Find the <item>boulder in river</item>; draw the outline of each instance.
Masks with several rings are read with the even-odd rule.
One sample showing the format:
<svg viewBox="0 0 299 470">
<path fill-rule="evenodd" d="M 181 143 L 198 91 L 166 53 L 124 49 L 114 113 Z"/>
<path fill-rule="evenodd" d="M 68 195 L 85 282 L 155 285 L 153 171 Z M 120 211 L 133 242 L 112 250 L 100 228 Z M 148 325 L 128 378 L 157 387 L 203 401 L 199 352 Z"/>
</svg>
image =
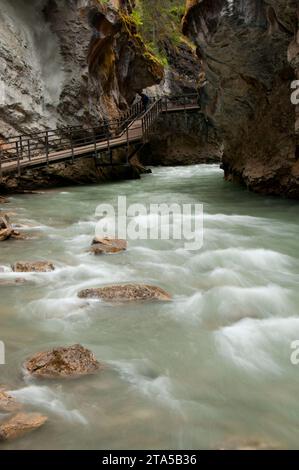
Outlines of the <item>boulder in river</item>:
<svg viewBox="0 0 299 470">
<path fill-rule="evenodd" d="M 94 354 L 89 350 L 78 344 L 68 347 L 61 347 L 48 351 L 38 353 L 25 362 L 24 367 L 33 377 L 50 379 L 65 378 L 74 378 L 95 373 L 103 367 L 97 360 Z"/>
<path fill-rule="evenodd" d="M 2 389 L 2 391 L 0 388 L 0 412 L 13 412 L 18 410 L 21 408 L 21 404 L 16 401 L 14 397 L 13 397 L 6 391 Z"/>
<path fill-rule="evenodd" d="M 0 216 L 0 241 L 4 241 L 10 239 L 17 239 L 22 240 L 26 238 L 26 237 L 19 232 L 15 230 L 14 229 L 9 220 L 9 218 L 7 214 L 3 214 L 5 215 Z"/>
<path fill-rule="evenodd" d="M 9 202 L 9 201 L 6 197 L 0 196 L 0 204 L 10 203 Z"/>
<path fill-rule="evenodd" d="M 121 285 L 115 285 L 98 288 L 85 289 L 78 293 L 79 298 L 96 299 L 98 298 L 107 302 L 118 303 L 138 301 L 150 301 L 154 300 L 161 301 L 170 301 L 171 297 L 169 293 L 159 287 L 150 285 L 138 284 L 125 284 Z"/>
<path fill-rule="evenodd" d="M 4 241 L 9 239 L 10 238 L 11 238 L 13 231 L 11 228 L 3 228 L 5 229 L 0 229 L 0 241 Z"/>
<path fill-rule="evenodd" d="M 48 261 L 27 262 L 20 261 L 12 265 L 12 270 L 15 272 L 50 272 L 55 270 L 54 264 Z"/>
<path fill-rule="evenodd" d="M 90 249 L 90 252 L 96 255 L 105 254 L 112 254 L 121 252 L 126 250 L 127 248 L 127 241 L 122 239 L 99 238 L 95 237 L 93 240 L 92 245 Z"/>
<path fill-rule="evenodd" d="M 0 423 L 0 441 L 12 440 L 22 436 L 27 433 L 35 430 L 39 428 L 47 421 L 47 417 L 37 413 L 29 413 L 21 412 Z"/>
</svg>

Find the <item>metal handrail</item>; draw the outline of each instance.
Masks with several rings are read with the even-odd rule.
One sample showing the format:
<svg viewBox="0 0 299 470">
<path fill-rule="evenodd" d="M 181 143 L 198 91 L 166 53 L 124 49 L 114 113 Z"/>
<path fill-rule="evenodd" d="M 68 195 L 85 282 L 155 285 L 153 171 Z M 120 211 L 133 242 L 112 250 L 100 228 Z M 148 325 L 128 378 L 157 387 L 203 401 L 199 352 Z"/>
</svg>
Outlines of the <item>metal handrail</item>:
<svg viewBox="0 0 299 470">
<path fill-rule="evenodd" d="M 45 164 L 49 164 L 49 157 L 51 153 L 58 153 L 67 150 L 71 153 L 72 160 L 74 160 L 74 150 L 83 147 L 94 145 L 94 152 L 97 152 L 97 144 L 103 142 L 107 142 L 107 147 L 110 151 L 110 146 L 112 141 L 122 137 L 126 134 L 126 144 L 129 148 L 129 129 L 137 119 L 141 120 L 140 128 L 142 129 L 141 138 L 143 142 L 147 142 L 160 113 L 175 110 L 176 107 L 186 109 L 191 106 L 197 105 L 197 94 L 186 95 L 166 96 L 156 98 L 145 111 L 141 101 L 135 104 L 118 119 L 100 121 L 98 126 L 89 126 L 85 127 L 81 126 L 63 127 L 59 129 L 48 129 L 44 131 L 28 134 L 19 135 L 6 139 L 0 148 L 0 179 L 2 171 L 2 163 L 13 162 L 17 162 L 17 166 L 18 174 L 20 174 L 21 166 L 26 166 L 28 160 L 30 165 L 33 160 L 40 160 L 44 155 L 45 159 Z"/>
</svg>

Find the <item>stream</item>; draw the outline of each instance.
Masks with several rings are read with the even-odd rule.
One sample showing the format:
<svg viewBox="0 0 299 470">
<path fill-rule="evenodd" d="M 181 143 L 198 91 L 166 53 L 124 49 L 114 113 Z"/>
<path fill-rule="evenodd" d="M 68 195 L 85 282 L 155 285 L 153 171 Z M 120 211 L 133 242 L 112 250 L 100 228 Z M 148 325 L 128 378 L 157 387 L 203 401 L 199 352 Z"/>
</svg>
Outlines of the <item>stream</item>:
<svg viewBox="0 0 299 470">
<path fill-rule="evenodd" d="M 298 202 L 256 195 L 223 180 L 223 173 L 217 165 L 196 165 L 188 167 L 154 168 L 152 175 L 145 175 L 140 180 L 56 189 L 39 194 L 15 195 L 1 209 L 13 212 L 12 221 L 30 226 L 30 240 L 2 242 L 0 248 L 0 265 L 5 267 L 0 279 L 23 277 L 31 282 L 13 287 L 0 287 L 0 340 L 6 344 L 6 365 L 0 366 L 0 383 L 8 386 L 28 410 L 41 412 L 50 418 L 44 427 L 13 442 L 0 445 L 1 449 L 214 449 L 252 445 L 283 448 L 299 448 L 299 367 L 290 361 L 292 341 L 299 340 L 299 219 Z M 102 201 L 115 205 L 117 195 L 126 195 L 129 203 L 202 203 L 204 207 L 204 245 L 197 251 L 183 250 L 181 240 L 129 240 L 129 250 L 115 255 L 94 256 L 87 252 L 95 232 L 95 209 Z M 97 375 L 67 381 L 42 381 L 22 376 L 22 362 L 36 352 L 78 343 L 93 351 L 106 368 Z M 76 296 L 84 288 L 124 282 L 148 283 L 162 287 L 173 296 L 173 301 L 165 303 L 135 303 L 113 306 L 97 301 L 87 303 Z M 19 261 L 51 260 L 57 269 L 50 273 L 15 274 L 9 271 L 10 264 Z"/>
</svg>

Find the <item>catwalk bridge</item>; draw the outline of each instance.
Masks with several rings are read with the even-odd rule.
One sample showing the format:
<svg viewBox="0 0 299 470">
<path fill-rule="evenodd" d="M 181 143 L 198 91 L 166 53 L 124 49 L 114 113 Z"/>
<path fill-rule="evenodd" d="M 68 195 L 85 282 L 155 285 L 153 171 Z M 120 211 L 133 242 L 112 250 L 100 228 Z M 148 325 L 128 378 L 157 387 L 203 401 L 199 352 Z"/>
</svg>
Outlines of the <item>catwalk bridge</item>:
<svg viewBox="0 0 299 470">
<path fill-rule="evenodd" d="M 113 149 L 124 148 L 126 155 L 125 162 L 121 165 L 128 165 L 130 159 L 141 147 L 147 143 L 155 132 L 158 118 L 163 114 L 176 112 L 185 113 L 199 110 L 197 95 L 184 95 L 172 97 L 164 97 L 150 101 L 145 111 L 142 104 L 138 102 L 119 118 L 113 120 L 101 121 L 97 127 L 86 127 L 82 126 L 68 127 L 45 131 L 37 133 L 20 135 L 6 139 L 0 146 L 0 182 L 5 175 L 12 174 L 20 176 L 22 171 L 42 167 L 61 162 L 72 162 L 80 158 L 94 158 L 98 166 L 114 166 L 113 159 Z"/>
</svg>

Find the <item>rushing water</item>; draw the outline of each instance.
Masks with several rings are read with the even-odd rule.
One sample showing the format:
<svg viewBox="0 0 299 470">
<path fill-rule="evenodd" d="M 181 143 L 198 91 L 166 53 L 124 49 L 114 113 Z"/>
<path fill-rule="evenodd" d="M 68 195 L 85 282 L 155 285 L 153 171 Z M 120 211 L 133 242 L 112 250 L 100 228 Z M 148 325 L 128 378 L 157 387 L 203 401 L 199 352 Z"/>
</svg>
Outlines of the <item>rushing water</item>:
<svg viewBox="0 0 299 470">
<path fill-rule="evenodd" d="M 33 282 L 17 287 L 0 287 L 0 339 L 5 342 L 7 364 L 0 367 L 0 383 L 7 384 L 28 410 L 40 411 L 50 418 L 43 428 L 1 448 L 35 449 L 220 448 L 233 441 L 237 445 L 253 441 L 283 448 L 299 447 L 299 366 L 292 365 L 290 343 L 299 338 L 299 274 L 298 203 L 255 195 L 223 181 L 221 171 L 215 166 L 202 165 L 183 168 L 158 168 L 138 181 L 69 188 L 33 195 L 14 196 L 5 208 L 16 213 L 13 220 L 32 225 L 31 240 L 0 243 L 0 264 L 7 266 L 18 260 L 50 259 L 58 267 L 54 273 L 24 275 Z M 129 202 L 203 202 L 205 216 L 203 249 L 195 252 L 184 251 L 180 241 L 132 241 L 127 252 L 117 255 L 94 257 L 87 252 L 95 229 L 95 209 L 100 202 L 115 202 L 116 194 L 127 195 Z M 98 359 L 109 366 L 98 375 L 70 381 L 37 381 L 23 378 L 21 365 L 25 358 L 40 350 L 79 342 L 94 351 Z M 83 288 L 128 281 L 145 282 L 161 286 L 173 294 L 174 300 L 169 303 L 118 305 L 113 307 L 96 301 L 87 305 L 75 295 Z M 7 279 L 16 275 L 6 271 L 0 277 Z"/>
</svg>

